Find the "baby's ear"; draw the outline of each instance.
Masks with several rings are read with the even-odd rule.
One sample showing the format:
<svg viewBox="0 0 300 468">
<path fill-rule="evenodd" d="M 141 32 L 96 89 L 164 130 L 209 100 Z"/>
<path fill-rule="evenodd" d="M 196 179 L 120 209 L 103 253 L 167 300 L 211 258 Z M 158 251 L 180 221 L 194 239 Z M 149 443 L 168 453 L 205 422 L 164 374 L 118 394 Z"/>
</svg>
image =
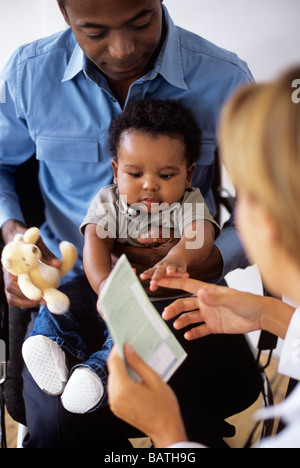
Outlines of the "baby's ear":
<svg viewBox="0 0 300 468">
<path fill-rule="evenodd" d="M 192 184 L 192 180 L 196 167 L 196 163 L 192 163 L 187 169 L 187 176 L 186 185 L 186 189 L 191 188 Z"/>
<path fill-rule="evenodd" d="M 116 159 L 112 159 L 111 162 L 112 167 L 114 176 L 114 183 L 117 184 L 118 182 L 118 164 Z"/>
</svg>

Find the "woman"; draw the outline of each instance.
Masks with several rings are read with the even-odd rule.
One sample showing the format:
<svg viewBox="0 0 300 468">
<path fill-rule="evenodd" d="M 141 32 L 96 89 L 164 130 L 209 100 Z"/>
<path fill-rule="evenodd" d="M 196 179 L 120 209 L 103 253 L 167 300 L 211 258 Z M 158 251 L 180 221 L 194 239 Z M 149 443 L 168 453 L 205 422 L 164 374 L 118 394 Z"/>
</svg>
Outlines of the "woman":
<svg viewBox="0 0 300 468">
<path fill-rule="evenodd" d="M 246 250 L 251 260 L 258 265 L 267 288 L 279 298 L 284 294 L 300 305 L 300 250 L 299 246 L 300 230 L 300 186 L 299 182 L 300 164 L 300 104 L 295 104 L 292 99 L 292 84 L 300 75 L 300 67 L 285 74 L 271 84 L 248 86 L 239 91 L 224 109 L 221 121 L 220 134 L 223 161 L 237 190 L 236 222 Z M 300 308 L 296 310 L 280 301 L 203 283 L 195 280 L 179 278 L 164 278 L 159 285 L 166 287 L 181 288 L 197 296 L 177 301 L 164 310 L 164 319 L 170 319 L 184 312 L 174 323 L 175 328 L 180 329 L 192 324 L 204 323 L 193 328 L 184 335 L 188 341 L 215 333 L 243 333 L 263 329 L 271 332 L 286 340 L 279 370 L 300 381 Z M 131 381 L 116 350 L 112 352 L 109 362 L 110 373 L 109 390 L 111 408 L 116 415 L 137 427 L 149 436 L 157 447 L 166 447 L 174 444 L 178 447 L 190 447 L 182 421 L 176 397 L 171 390 L 137 355 L 128 344 L 125 348 L 125 357 L 128 363 L 141 376 L 141 382 L 137 383 Z M 294 392 L 278 411 L 288 422 L 287 429 L 274 439 L 265 441 L 261 446 L 274 447 L 300 447 L 300 386 Z"/>
</svg>

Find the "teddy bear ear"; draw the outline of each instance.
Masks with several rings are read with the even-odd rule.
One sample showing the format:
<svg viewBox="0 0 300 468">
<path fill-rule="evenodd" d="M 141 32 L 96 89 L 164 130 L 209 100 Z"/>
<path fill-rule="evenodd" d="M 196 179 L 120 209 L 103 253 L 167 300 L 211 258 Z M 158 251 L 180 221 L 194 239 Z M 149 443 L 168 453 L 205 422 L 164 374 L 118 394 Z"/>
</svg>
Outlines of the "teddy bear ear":
<svg viewBox="0 0 300 468">
<path fill-rule="evenodd" d="M 35 244 L 38 240 L 40 236 L 40 232 L 38 228 L 34 227 L 30 228 L 24 233 L 24 242 L 27 243 Z"/>
</svg>

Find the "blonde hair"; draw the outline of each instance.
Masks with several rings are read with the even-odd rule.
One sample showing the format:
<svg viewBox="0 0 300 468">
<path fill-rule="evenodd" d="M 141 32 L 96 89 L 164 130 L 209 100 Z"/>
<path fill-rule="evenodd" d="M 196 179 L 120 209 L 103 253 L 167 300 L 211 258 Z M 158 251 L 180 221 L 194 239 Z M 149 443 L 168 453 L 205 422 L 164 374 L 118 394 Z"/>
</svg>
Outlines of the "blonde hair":
<svg viewBox="0 0 300 468">
<path fill-rule="evenodd" d="M 280 241 L 289 254 L 300 264 L 300 103 L 293 102 L 292 95 L 294 91 L 292 84 L 296 79 L 300 79 L 300 66 L 288 72 L 269 84 L 249 85 L 240 89 L 224 108 L 221 119 L 220 128 L 220 143 L 222 158 L 236 188 L 243 188 L 251 197 L 264 205 L 276 224 Z"/>
</svg>

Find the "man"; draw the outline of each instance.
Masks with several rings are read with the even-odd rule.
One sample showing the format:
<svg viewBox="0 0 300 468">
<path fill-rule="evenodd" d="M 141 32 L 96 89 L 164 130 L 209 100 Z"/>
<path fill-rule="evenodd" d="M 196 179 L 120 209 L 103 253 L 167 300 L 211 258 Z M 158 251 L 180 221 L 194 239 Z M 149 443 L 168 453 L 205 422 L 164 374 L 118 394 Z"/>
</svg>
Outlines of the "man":
<svg viewBox="0 0 300 468">
<path fill-rule="evenodd" d="M 46 221 L 41 229 L 43 241 L 41 245 L 44 260 L 58 266 L 58 243 L 64 239 L 73 242 L 79 250 L 79 261 L 73 273 L 77 277 L 82 274 L 82 253 L 83 241 L 78 230 L 90 202 L 100 187 L 112 182 L 112 174 L 106 141 L 110 123 L 129 101 L 150 98 L 165 98 L 180 99 L 193 111 L 202 130 L 201 155 L 192 184 L 199 187 L 212 213 L 215 209 L 211 188 L 213 176 L 214 158 L 217 149 L 216 130 L 219 113 L 223 103 L 236 88 L 253 79 L 246 65 L 238 57 L 190 33 L 175 27 L 161 0 L 86 0 L 58 0 L 59 6 L 70 28 L 63 32 L 20 48 L 12 58 L 0 76 L 5 88 L 5 103 L 0 104 L 0 221 L 2 236 L 5 242 L 11 240 L 15 233 L 25 231 L 24 220 L 15 192 L 13 176 L 17 167 L 35 153 L 39 163 L 39 181 L 46 208 Z M 182 392 L 183 412 L 190 425 L 192 436 L 211 438 L 200 442 L 218 445 L 224 432 L 222 422 L 225 417 L 251 403 L 257 397 L 257 388 L 232 405 L 229 401 L 246 392 L 249 376 L 240 376 L 235 395 L 231 395 L 231 381 L 241 363 L 251 375 L 252 362 L 244 340 L 228 343 L 220 339 L 200 343 L 206 356 L 198 376 L 177 373 L 173 383 L 178 393 Z M 58 399 L 56 405 L 59 423 L 53 422 L 53 409 L 45 394 L 39 394 L 25 370 L 24 389 L 29 436 L 25 446 L 74 446 L 88 434 L 99 441 L 99 434 L 109 440 L 108 426 L 113 427 L 110 414 L 96 413 L 82 417 L 63 413 Z M 210 256 L 197 270 L 198 279 L 219 281 L 233 268 L 246 266 L 247 262 L 231 219 L 216 241 Z M 198 379 L 204 382 L 201 386 L 202 403 L 207 409 L 207 423 L 201 435 L 193 433 L 193 401 L 199 401 Z M 31 308 L 39 305 L 24 298 L 17 286 L 14 278 L 6 274 L 5 279 L 7 297 L 12 306 Z M 155 264 L 155 248 L 149 248 L 143 259 L 143 267 Z M 75 281 L 76 289 L 68 289 L 71 301 L 79 303 L 81 288 Z M 126 252 L 134 263 L 136 253 L 133 248 Z M 212 390 L 219 387 L 215 394 L 216 401 L 213 405 Z M 193 345 L 189 344 L 187 351 L 193 355 Z M 237 353 L 242 361 L 237 362 Z M 212 405 L 216 412 L 212 416 Z"/>
</svg>

